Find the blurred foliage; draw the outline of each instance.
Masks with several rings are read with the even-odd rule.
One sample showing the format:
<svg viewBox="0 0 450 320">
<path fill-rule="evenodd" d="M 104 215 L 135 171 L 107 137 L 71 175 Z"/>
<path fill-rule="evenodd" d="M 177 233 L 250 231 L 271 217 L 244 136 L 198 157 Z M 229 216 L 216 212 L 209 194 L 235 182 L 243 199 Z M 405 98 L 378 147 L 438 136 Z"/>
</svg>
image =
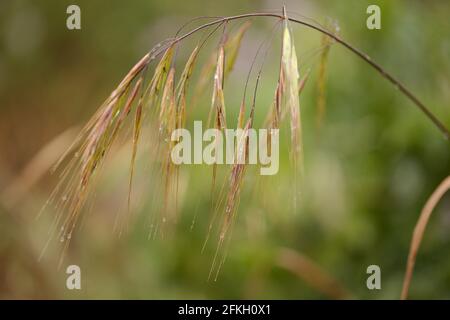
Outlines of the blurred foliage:
<svg viewBox="0 0 450 320">
<path fill-rule="evenodd" d="M 48 237 L 47 231 L 54 213 L 51 209 L 39 220 L 34 219 L 58 180 L 48 173 L 13 203 L 6 191 L 34 155 L 50 140 L 68 128 L 85 122 L 133 64 L 156 43 L 173 35 L 183 23 L 197 16 L 221 16 L 282 9 L 278 1 L 153 1 L 52 1 L 0 1 L 0 298 L 272 298 L 277 299 L 330 298 L 304 281 L 308 274 L 299 277 L 280 267 L 278 251 L 285 246 L 310 259 L 343 285 L 353 298 L 394 299 L 399 298 L 411 235 L 422 206 L 435 187 L 450 173 L 450 145 L 422 114 L 403 96 L 366 64 L 338 45 L 333 45 L 329 54 L 326 97 L 327 109 L 320 132 L 316 129 L 317 78 L 320 55 L 320 34 L 299 26 L 293 26 L 301 74 L 311 68 L 311 76 L 300 98 L 306 157 L 303 195 L 297 212 L 293 212 L 290 195 L 291 178 L 287 142 L 282 142 L 280 173 L 274 177 L 261 177 L 252 168 L 246 176 L 242 197 L 226 260 L 216 281 L 207 281 L 217 238 L 211 238 L 205 252 L 201 252 L 210 219 L 211 169 L 206 167 L 184 167 L 180 175 L 180 221 L 164 239 L 147 240 L 149 215 L 153 213 L 152 190 L 161 187 L 159 180 L 137 190 L 141 198 L 135 206 L 139 214 L 126 236 L 118 237 L 113 230 L 115 215 L 125 208 L 130 151 L 126 146 L 110 158 L 98 183 L 92 209 L 86 211 L 82 226 L 75 235 L 65 265 L 78 264 L 82 271 L 82 291 L 65 290 L 65 269 L 57 269 L 59 253 L 53 244 L 41 261 L 37 259 Z M 306 0 L 285 2 L 294 17 L 305 16 L 324 23 L 330 18 L 337 21 L 343 38 L 364 51 L 402 81 L 423 100 L 444 123 L 450 126 L 450 21 L 450 1 L 431 1 Z M 450 199 L 447 195 L 433 214 L 419 253 L 411 289 L 411 298 L 450 298 L 450 258 L 447 254 L 450 243 Z M 224 89 L 230 117 L 237 115 L 244 80 L 258 44 L 269 37 L 274 20 L 258 17 L 247 34 L 234 71 Z M 279 65 L 279 51 L 272 49 L 264 67 L 257 103 L 262 110 L 270 106 Z M 79 4 L 82 12 L 82 30 L 70 31 L 65 28 L 66 9 L 69 4 Z M 375 1 L 382 11 L 382 30 L 371 31 L 366 28 L 366 7 Z M 366 287 L 366 267 L 372 264 L 380 265 L 382 272 L 382 290 L 369 291 Z M 187 40 L 179 61 L 189 53 L 195 43 Z M 215 38 L 202 53 L 204 62 L 217 42 Z M 204 118 L 204 108 L 196 107 L 191 119 Z M 137 170 L 137 186 L 146 181 L 145 172 Z M 209 91 L 201 103 L 208 104 Z M 265 113 L 256 111 L 260 121 Z"/>
</svg>

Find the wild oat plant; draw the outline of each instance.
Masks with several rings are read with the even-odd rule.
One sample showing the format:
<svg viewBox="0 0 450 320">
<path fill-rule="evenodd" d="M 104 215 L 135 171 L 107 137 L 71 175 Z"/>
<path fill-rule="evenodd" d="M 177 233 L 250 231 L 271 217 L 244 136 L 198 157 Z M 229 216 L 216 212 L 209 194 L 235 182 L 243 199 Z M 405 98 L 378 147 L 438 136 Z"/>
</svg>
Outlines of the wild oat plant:
<svg viewBox="0 0 450 320">
<path fill-rule="evenodd" d="M 118 217 L 117 228 L 119 234 L 127 228 L 132 213 L 133 181 L 139 142 L 143 135 L 151 150 L 150 163 L 152 168 L 151 183 L 160 186 L 153 197 L 158 214 L 153 217 L 149 237 L 164 236 L 167 228 L 176 221 L 177 211 L 179 167 L 171 161 L 170 153 L 176 142 L 171 140 L 171 133 L 176 129 L 185 128 L 188 116 L 196 106 L 197 97 L 203 94 L 212 85 L 210 109 L 204 112 L 209 127 L 223 131 L 228 128 L 224 84 L 234 65 L 246 32 L 251 26 L 250 20 L 263 17 L 275 19 L 272 37 L 280 33 L 281 47 L 278 81 L 274 89 L 273 104 L 265 109 L 266 115 L 263 127 L 269 129 L 279 129 L 285 122 L 290 131 L 290 153 L 292 176 L 293 201 L 294 205 L 299 201 L 303 163 L 300 95 L 310 73 L 301 75 L 292 33 L 292 25 L 297 24 L 314 30 L 322 34 L 322 52 L 320 57 L 317 89 L 317 124 L 320 129 L 325 111 L 326 72 L 327 58 L 330 46 L 336 42 L 364 61 L 405 95 L 449 139 L 449 131 L 411 91 L 367 55 L 339 37 L 336 27 L 325 27 L 308 19 L 301 20 L 290 17 L 284 8 L 281 13 L 252 13 L 220 18 L 199 18 L 189 23 L 205 19 L 209 21 L 180 36 L 184 27 L 173 37 L 158 44 L 139 61 L 126 75 L 83 128 L 76 139 L 56 164 L 53 170 L 62 167 L 58 184 L 47 202 L 56 206 L 57 212 L 52 226 L 50 239 L 59 239 L 62 244 L 61 262 L 80 219 L 81 214 L 99 171 L 118 137 L 131 136 L 132 144 L 130 162 L 126 213 Z M 216 164 L 212 164 L 212 189 L 211 222 L 205 239 L 209 239 L 212 230 L 216 231 L 217 250 L 212 263 L 210 276 L 216 277 L 225 257 L 224 247 L 228 239 L 238 210 L 239 201 L 247 164 L 234 163 L 229 169 L 227 179 L 218 185 Z M 251 63 L 236 124 L 244 132 L 241 139 L 249 139 L 244 133 L 255 126 L 256 100 L 262 67 L 256 73 L 253 95 L 247 94 L 250 75 L 255 63 L 256 57 Z M 201 68 L 199 79 L 192 90 L 192 97 L 188 98 L 191 77 L 195 69 L 200 52 L 215 33 L 220 33 L 219 42 L 207 61 Z M 185 46 L 184 40 L 198 33 L 202 36 L 181 69 L 174 67 L 179 46 Z M 415 239 L 412 246 L 415 250 L 410 258 L 403 296 L 406 297 L 415 257 L 420 240 Z M 248 140 L 240 144 L 244 148 L 236 148 L 235 157 L 248 156 Z M 267 43 L 262 43 L 255 55 L 267 54 Z M 423 233 L 424 225 L 423 220 L 420 227 Z M 425 224 L 429 216 L 427 212 Z"/>
</svg>

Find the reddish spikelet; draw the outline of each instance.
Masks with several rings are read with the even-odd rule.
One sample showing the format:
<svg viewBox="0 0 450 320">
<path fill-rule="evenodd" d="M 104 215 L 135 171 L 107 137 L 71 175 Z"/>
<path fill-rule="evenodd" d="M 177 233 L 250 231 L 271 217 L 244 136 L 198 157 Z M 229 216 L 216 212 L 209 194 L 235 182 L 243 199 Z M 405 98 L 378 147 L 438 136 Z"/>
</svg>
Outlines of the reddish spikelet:
<svg viewBox="0 0 450 320">
<path fill-rule="evenodd" d="M 190 56 L 181 75 L 179 82 L 177 86 L 177 102 L 176 100 L 177 108 L 177 128 L 182 128 L 185 126 L 186 108 L 186 95 L 188 84 L 192 74 L 193 70 L 198 54 L 199 47 L 196 46 Z"/>
<path fill-rule="evenodd" d="M 236 213 L 240 198 L 240 194 L 245 174 L 247 164 L 246 163 L 246 159 L 248 156 L 248 132 L 251 127 L 253 118 L 249 118 L 243 130 L 242 135 L 238 137 L 236 145 L 234 164 L 232 166 L 229 178 L 228 189 L 225 202 L 225 211 L 223 217 L 216 252 L 210 271 L 209 278 L 215 269 L 216 271 L 215 277 L 216 279 L 226 256 L 225 252 L 222 253 L 216 270 L 215 266 L 217 259 L 233 223 Z"/>
<path fill-rule="evenodd" d="M 225 41 L 218 51 L 214 51 L 210 56 L 206 64 L 205 63 L 200 73 L 200 77 L 195 89 L 195 97 L 200 96 L 204 91 L 209 82 L 209 80 L 213 73 L 217 64 L 217 60 L 218 52 L 222 47 L 227 55 L 226 63 L 224 67 L 225 77 L 232 70 L 236 61 L 243 37 L 251 24 L 250 22 L 245 22 L 239 29 L 233 37 L 225 37 Z"/>
<path fill-rule="evenodd" d="M 58 229 L 57 235 L 64 244 L 61 262 L 65 251 L 69 244 L 73 232 L 78 222 L 81 210 L 85 204 L 89 188 L 96 173 L 101 167 L 127 116 L 130 112 L 133 104 L 142 87 L 142 77 L 136 81 L 129 95 L 130 87 L 134 81 L 154 58 L 151 52 L 146 55 L 129 71 L 116 88 L 109 96 L 82 130 L 74 142 L 55 165 L 55 169 L 62 163 L 69 153 L 76 151 L 74 156 L 60 175 L 61 179 L 47 203 L 55 201 L 58 212 L 53 224 L 49 241 Z M 131 193 L 131 183 L 133 172 L 133 166 L 140 129 L 141 117 L 143 110 L 143 97 L 141 96 L 136 115 L 134 141 L 129 197 Z M 156 91 L 161 80 L 163 71 L 159 71 L 160 76 L 155 76 L 150 90 Z M 163 57 L 164 63 L 171 56 L 169 47 Z M 161 66 L 158 70 L 164 70 Z M 44 247 L 42 254 L 46 251 Z"/>
</svg>

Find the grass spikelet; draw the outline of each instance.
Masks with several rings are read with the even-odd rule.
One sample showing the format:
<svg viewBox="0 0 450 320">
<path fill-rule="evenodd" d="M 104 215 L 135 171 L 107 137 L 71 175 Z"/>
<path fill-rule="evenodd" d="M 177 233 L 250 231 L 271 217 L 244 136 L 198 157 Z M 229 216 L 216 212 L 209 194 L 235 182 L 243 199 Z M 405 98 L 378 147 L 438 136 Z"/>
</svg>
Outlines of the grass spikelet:
<svg viewBox="0 0 450 320">
<path fill-rule="evenodd" d="M 171 68 L 167 77 L 161 100 L 161 106 L 159 119 L 160 131 L 160 140 L 163 144 L 162 153 L 162 169 L 164 181 L 164 195 L 162 224 L 165 225 L 165 223 L 170 216 L 175 216 L 177 212 L 178 203 L 178 180 L 179 168 L 171 160 L 171 153 L 172 147 L 179 141 L 171 141 L 171 135 L 173 130 L 185 127 L 186 107 L 186 100 L 187 89 L 199 51 L 199 46 L 196 46 L 188 59 L 175 89 L 175 69 Z M 170 202 L 173 193 L 174 202 Z M 163 235 L 164 230 L 161 230 Z"/>
<path fill-rule="evenodd" d="M 264 123 L 264 127 L 269 128 L 279 128 L 280 124 L 285 118 L 287 113 L 291 112 L 290 106 L 283 106 L 285 103 L 284 98 L 286 90 L 285 83 L 285 73 L 282 60 L 278 81 L 273 100 L 271 108 L 270 108 Z M 298 86 L 298 95 L 300 95 L 309 76 L 309 69 L 308 71 L 301 80 Z"/>
<path fill-rule="evenodd" d="M 82 130 L 75 140 L 63 154 L 51 170 L 55 171 L 72 151 L 79 146 L 86 136 L 93 128 L 99 120 L 101 116 L 114 100 L 118 100 L 125 92 L 128 88 L 131 82 L 148 64 L 151 60 L 151 56 L 149 52 L 131 69 L 116 88 L 110 95 L 103 103 L 97 111 L 91 118 Z"/>
<path fill-rule="evenodd" d="M 86 201 L 89 188 L 96 173 L 101 167 L 127 116 L 130 112 L 133 104 L 143 84 L 142 76 L 137 80 L 129 93 L 132 84 L 154 57 L 151 51 L 142 58 L 126 75 L 93 116 L 82 130 L 74 142 L 55 165 L 54 169 L 61 164 L 70 153 L 75 152 L 74 156 L 69 162 L 60 175 L 60 180 L 58 184 L 47 203 L 55 201 L 55 207 L 58 211 L 50 231 L 48 242 L 52 239 L 56 230 L 58 230 L 57 235 L 64 244 L 60 262 L 61 263 L 79 218 L 80 212 Z M 150 91 L 156 93 L 164 77 L 165 67 L 171 60 L 171 47 L 166 50 L 162 59 L 158 66 L 150 86 Z M 133 150 L 137 145 L 137 140 L 140 130 L 140 120 L 143 109 L 143 95 L 141 95 L 137 112 L 134 139 L 135 140 Z M 132 170 L 131 170 L 129 198 L 131 193 Z M 132 168 L 136 150 L 133 151 L 132 162 Z M 47 244 L 42 253 L 44 254 Z"/>
<path fill-rule="evenodd" d="M 171 65 L 172 63 L 172 59 L 174 51 L 174 47 L 172 44 L 165 52 L 155 69 L 154 74 L 146 90 L 144 98 L 146 100 L 146 104 L 145 109 L 150 108 L 155 105 L 160 95 L 161 89 L 165 81 Z"/>
<path fill-rule="evenodd" d="M 311 70 L 309 68 L 301 79 L 299 83 L 299 87 L 298 90 L 300 96 L 302 92 L 309 77 L 310 73 Z"/>
<path fill-rule="evenodd" d="M 271 107 L 270 107 L 265 120 L 264 125 L 265 128 L 279 128 L 279 125 L 282 120 L 281 106 L 281 102 L 283 93 L 283 77 L 280 75 L 278 83 L 275 92 Z M 284 114 L 286 113 L 285 111 Z"/>
<path fill-rule="evenodd" d="M 216 121 L 216 125 L 218 129 L 222 129 L 226 128 L 226 123 L 225 108 L 223 91 L 224 69 L 224 50 L 223 46 L 221 46 L 218 53 L 216 69 L 214 77 L 213 93 L 212 97 L 211 112 L 215 114 Z M 207 121 L 210 123 L 210 120 Z"/>
<path fill-rule="evenodd" d="M 130 168 L 129 186 L 128 197 L 128 213 L 130 213 L 131 207 L 131 195 L 133 178 L 137 151 L 138 145 L 141 129 L 142 107 L 142 99 L 140 99 L 136 110 L 134 128 L 132 146 L 132 152 Z"/>
<path fill-rule="evenodd" d="M 299 83 L 299 96 L 300 96 L 303 90 L 310 75 L 310 71 L 309 69 L 301 79 Z M 281 113 L 280 122 L 282 122 L 286 117 L 286 116 L 290 111 L 290 109 L 286 108 L 284 108 Z M 275 128 L 277 127 L 272 127 Z M 278 103 L 280 103 L 279 101 Z"/>
<path fill-rule="evenodd" d="M 245 103 L 244 99 L 241 103 L 239 112 L 238 116 L 237 127 L 240 129 L 242 129 L 244 124 L 245 116 Z"/>
<path fill-rule="evenodd" d="M 297 202 L 298 186 L 298 176 L 302 177 L 303 167 L 303 151 L 301 127 L 300 117 L 299 94 L 299 76 L 296 51 L 289 27 L 287 18 L 286 16 L 284 24 L 282 49 L 281 70 L 280 78 L 284 80 L 284 90 L 283 94 L 285 103 L 285 108 L 289 109 L 290 115 L 291 145 L 291 158 L 293 163 L 295 184 L 294 189 L 294 201 L 295 207 Z"/>
<path fill-rule="evenodd" d="M 243 130 L 241 135 L 237 137 L 237 141 L 235 149 L 235 158 L 230 173 L 228 185 L 228 190 L 225 202 L 225 208 L 215 255 L 213 261 L 210 271 L 209 278 L 210 278 L 215 269 L 215 279 L 217 279 L 221 267 L 226 257 L 226 252 L 221 253 L 228 234 L 229 233 L 235 218 L 240 198 L 240 194 L 242 187 L 247 165 L 245 160 L 248 156 L 248 132 L 252 125 L 253 119 L 249 118 Z M 219 260 L 217 268 L 215 268 L 217 260 L 218 258 Z"/>
<path fill-rule="evenodd" d="M 250 26 L 252 22 L 247 21 L 240 27 L 236 33 L 225 42 L 224 47 L 225 52 L 227 56 L 225 67 L 225 73 L 231 72 L 235 64 L 241 44 L 244 35 Z"/>
<path fill-rule="evenodd" d="M 185 126 L 186 104 L 186 95 L 187 91 L 188 83 L 191 77 L 196 60 L 198 55 L 199 48 L 200 47 L 196 46 L 190 56 L 181 75 L 179 82 L 177 86 L 177 102 L 176 100 L 177 108 L 177 114 L 178 112 L 177 121 L 177 128 L 181 128 Z"/>
<path fill-rule="evenodd" d="M 198 81 L 195 87 L 195 91 L 194 98 L 197 99 L 197 97 L 202 95 L 205 91 L 205 89 L 210 81 L 210 79 L 214 72 L 217 60 L 217 51 L 214 51 L 209 57 L 207 61 L 203 66 L 200 72 L 199 80 Z"/>
<path fill-rule="evenodd" d="M 140 78 L 136 83 L 130 95 L 129 96 L 127 101 L 124 107 L 121 112 L 113 132 L 112 141 L 115 137 L 117 133 L 121 127 L 125 119 L 129 114 L 131 110 L 132 106 L 133 103 L 142 85 L 142 78 Z"/>
<path fill-rule="evenodd" d="M 242 40 L 251 23 L 249 22 L 244 23 L 232 37 L 226 37 L 224 42 L 222 46 L 218 50 L 213 52 L 210 56 L 206 64 L 205 63 L 200 73 L 200 77 L 195 89 L 195 96 L 201 95 L 204 91 L 209 82 L 210 78 L 213 74 L 217 65 L 217 58 L 219 51 L 223 49 L 226 56 L 226 63 L 223 68 L 225 75 L 232 71 L 238 55 Z"/>
<path fill-rule="evenodd" d="M 214 115 L 214 124 L 216 129 L 223 130 L 227 127 L 226 122 L 225 107 L 223 90 L 224 72 L 224 66 L 225 60 L 224 51 L 224 47 L 221 45 L 218 52 L 216 70 L 214 75 L 214 79 L 212 100 L 210 112 L 208 118 L 208 127 L 210 126 L 211 120 L 211 116 Z M 214 194 L 216 179 L 217 165 L 215 162 L 213 165 L 213 172 L 212 187 L 211 194 Z M 219 140 L 217 136 L 215 140 L 217 144 L 219 144 Z M 216 146 L 218 149 L 219 145 Z"/>
<path fill-rule="evenodd" d="M 171 141 L 171 133 L 176 129 L 178 121 L 177 120 L 177 110 L 175 91 L 175 70 L 172 66 L 168 74 L 166 83 L 165 83 L 161 100 L 161 105 L 159 121 L 160 125 L 160 131 L 159 129 L 161 148 L 161 168 L 164 181 L 163 208 L 161 223 L 164 226 L 167 220 L 172 213 L 171 201 L 170 201 L 172 193 L 174 175 L 175 169 L 170 157 L 171 148 L 176 142 Z M 164 231 L 160 230 L 162 235 Z"/>
<path fill-rule="evenodd" d="M 168 128 L 170 125 L 169 121 L 170 119 L 169 117 L 171 105 L 174 98 L 173 96 L 174 92 L 174 83 L 175 69 L 171 68 L 167 77 L 167 80 L 164 87 L 161 99 L 160 112 L 159 117 L 160 129 L 160 133 L 165 133 L 166 136 L 163 138 L 166 138 L 169 133 Z"/>
<path fill-rule="evenodd" d="M 317 90 L 318 94 L 317 101 L 317 117 L 316 121 L 317 129 L 320 130 L 326 111 L 326 84 L 328 60 L 329 53 L 332 42 L 330 38 L 326 35 L 322 35 L 321 40 L 321 45 L 323 48 L 320 58 L 318 78 L 317 79 Z"/>
<path fill-rule="evenodd" d="M 74 229 L 75 229 L 81 209 L 84 205 L 91 179 L 101 164 L 108 149 L 110 134 L 108 134 L 111 130 L 114 120 L 113 114 L 118 107 L 118 97 L 116 96 L 107 106 L 101 114 L 101 116 L 87 136 L 86 143 L 84 143 L 80 149 L 81 155 L 80 163 L 75 166 L 80 168 L 78 172 L 75 172 L 73 178 L 69 179 L 74 182 L 68 186 L 69 191 L 69 195 L 63 195 L 62 202 L 70 201 L 67 211 L 68 213 L 60 224 L 61 215 L 57 216 L 55 227 L 60 226 L 59 238 L 61 242 L 65 242 L 59 265 L 62 263 L 65 251 L 68 247 Z"/>
</svg>

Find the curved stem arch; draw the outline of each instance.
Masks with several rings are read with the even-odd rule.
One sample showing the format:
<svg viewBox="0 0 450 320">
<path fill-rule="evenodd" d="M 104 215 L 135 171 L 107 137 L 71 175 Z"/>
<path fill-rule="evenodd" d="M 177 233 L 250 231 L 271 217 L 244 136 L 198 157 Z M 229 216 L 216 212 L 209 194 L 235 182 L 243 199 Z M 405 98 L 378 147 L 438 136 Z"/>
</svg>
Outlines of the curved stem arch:
<svg viewBox="0 0 450 320">
<path fill-rule="evenodd" d="M 287 19 L 292 22 L 296 23 L 317 31 L 329 37 L 356 55 L 371 66 L 373 68 L 384 78 L 394 85 L 399 90 L 424 113 L 427 118 L 440 130 L 446 140 L 450 140 L 450 133 L 446 126 L 431 112 L 419 98 L 396 78 L 388 72 L 379 64 L 372 60 L 370 56 L 333 33 L 321 27 L 315 25 L 306 21 L 284 16 L 280 14 L 272 13 L 249 13 L 245 14 L 237 15 L 217 19 L 199 26 L 180 36 L 173 39 L 172 44 L 177 43 L 197 32 L 208 27 L 224 22 L 254 17 L 269 17 L 281 19 Z"/>
</svg>

